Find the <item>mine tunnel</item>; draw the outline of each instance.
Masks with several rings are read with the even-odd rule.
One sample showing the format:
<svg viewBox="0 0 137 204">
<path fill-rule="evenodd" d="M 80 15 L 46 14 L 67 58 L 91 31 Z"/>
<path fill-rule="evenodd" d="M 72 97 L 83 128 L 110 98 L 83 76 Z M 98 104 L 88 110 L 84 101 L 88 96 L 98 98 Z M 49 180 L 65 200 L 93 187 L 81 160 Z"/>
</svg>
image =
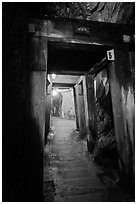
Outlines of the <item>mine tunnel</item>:
<svg viewBox="0 0 137 204">
<path fill-rule="evenodd" d="M 2 133 L 2 201 L 17 202 L 94 202 L 133 202 L 135 198 L 135 137 L 134 128 L 135 80 L 135 40 L 134 3 L 100 3 L 86 3 L 58 2 L 46 3 L 2 3 L 3 22 L 2 29 L 2 49 L 3 55 L 2 60 L 2 105 L 3 120 Z M 108 10 L 112 13 L 113 18 L 104 17 Z"/>
</svg>

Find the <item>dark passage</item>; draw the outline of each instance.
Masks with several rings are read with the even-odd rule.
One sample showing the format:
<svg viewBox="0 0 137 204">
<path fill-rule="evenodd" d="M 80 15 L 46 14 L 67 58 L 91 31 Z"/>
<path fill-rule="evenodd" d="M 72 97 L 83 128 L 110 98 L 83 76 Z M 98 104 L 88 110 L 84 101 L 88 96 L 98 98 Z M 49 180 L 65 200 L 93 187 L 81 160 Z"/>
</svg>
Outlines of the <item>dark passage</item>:
<svg viewBox="0 0 137 204">
<path fill-rule="evenodd" d="M 135 177 L 135 97 L 135 2 L 54 2 L 32 3 L 2 2 L 2 104 L 2 202 L 9 202 L 75 201 L 134 201 Z M 52 104 L 52 89 L 57 89 L 59 95 L 63 97 L 58 103 Z M 65 94 L 70 94 L 73 99 L 73 107 L 67 110 L 68 99 Z M 132 199 L 129 194 L 133 195 Z"/>
<path fill-rule="evenodd" d="M 51 131 L 48 136 L 47 146 L 45 147 L 44 166 L 44 186 L 43 190 L 44 196 L 44 201 L 67 202 L 98 202 L 127 201 L 132 201 L 132 198 L 123 191 L 119 186 L 115 184 L 118 175 L 116 171 L 102 169 L 94 163 L 91 155 L 87 151 L 87 145 L 85 139 L 79 139 L 79 133 L 75 129 L 75 121 L 67 119 L 61 119 L 54 117 L 52 120 L 52 127 Z"/>
</svg>

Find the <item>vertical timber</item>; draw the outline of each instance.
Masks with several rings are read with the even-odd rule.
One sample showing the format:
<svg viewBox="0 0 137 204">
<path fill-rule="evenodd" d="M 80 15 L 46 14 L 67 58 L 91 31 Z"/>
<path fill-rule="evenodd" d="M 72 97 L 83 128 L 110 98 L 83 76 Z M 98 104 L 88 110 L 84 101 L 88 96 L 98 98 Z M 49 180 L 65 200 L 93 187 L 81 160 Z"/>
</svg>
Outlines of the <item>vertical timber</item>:
<svg viewBox="0 0 137 204">
<path fill-rule="evenodd" d="M 26 195 L 27 201 L 42 201 L 43 191 L 43 154 L 44 148 L 45 126 L 45 104 L 46 90 L 47 68 L 47 38 L 45 37 L 29 34 L 29 57 L 28 62 L 29 60 L 28 93 L 28 108 L 27 127 L 26 150 L 26 163 L 25 167 L 27 184 L 26 185 Z"/>
<path fill-rule="evenodd" d="M 120 161 L 121 172 L 121 176 L 123 179 L 123 181 L 128 179 L 129 183 L 130 181 L 131 186 L 133 186 L 134 180 L 134 157 L 135 159 L 134 150 L 134 100 L 133 85 L 130 71 L 129 58 L 128 48 L 127 45 L 121 44 L 117 44 L 119 45 L 115 45 L 115 61 L 109 64 L 110 83 L 111 91 L 112 103 L 114 119 L 115 133 L 117 140 L 118 147 L 119 151 Z"/>
<path fill-rule="evenodd" d="M 85 113 L 84 100 L 83 89 L 84 91 L 83 83 L 83 79 L 75 86 L 76 88 L 76 96 L 78 108 L 78 114 L 79 128 L 80 138 L 84 138 L 86 135 L 86 128 L 85 117 Z"/>
<path fill-rule="evenodd" d="M 96 112 L 95 98 L 94 91 L 94 79 L 92 75 L 90 74 L 86 74 L 85 79 L 86 94 L 85 97 L 86 97 L 85 99 L 85 103 L 87 103 L 87 109 L 86 111 L 87 115 L 86 119 L 87 125 L 87 133 L 88 147 L 89 151 L 93 152 L 95 144 L 96 144 L 97 138 L 97 129 Z"/>
<path fill-rule="evenodd" d="M 45 114 L 45 146 L 47 141 L 47 136 L 49 132 L 50 126 L 50 118 L 51 104 L 51 99 L 52 87 L 52 83 L 49 83 L 47 79 L 47 85 L 48 83 L 47 88 L 46 100 L 45 109 L 46 107 Z"/>
<path fill-rule="evenodd" d="M 76 96 L 76 88 L 74 86 L 73 88 L 74 102 L 75 107 L 75 111 L 76 123 L 76 130 L 79 130 L 78 115 L 78 106 Z"/>
</svg>

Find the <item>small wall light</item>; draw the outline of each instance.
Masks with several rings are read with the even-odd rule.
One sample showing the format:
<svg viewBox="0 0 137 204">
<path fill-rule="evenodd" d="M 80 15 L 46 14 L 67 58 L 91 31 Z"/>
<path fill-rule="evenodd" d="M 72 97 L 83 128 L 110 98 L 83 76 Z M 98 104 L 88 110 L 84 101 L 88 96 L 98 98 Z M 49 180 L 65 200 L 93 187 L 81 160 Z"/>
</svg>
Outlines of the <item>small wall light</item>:
<svg viewBox="0 0 137 204">
<path fill-rule="evenodd" d="M 58 91 L 54 89 L 53 92 L 53 96 L 56 96 L 58 93 Z"/>
<path fill-rule="evenodd" d="M 53 73 L 51 76 L 53 80 L 54 79 L 56 78 L 56 74 Z"/>
</svg>

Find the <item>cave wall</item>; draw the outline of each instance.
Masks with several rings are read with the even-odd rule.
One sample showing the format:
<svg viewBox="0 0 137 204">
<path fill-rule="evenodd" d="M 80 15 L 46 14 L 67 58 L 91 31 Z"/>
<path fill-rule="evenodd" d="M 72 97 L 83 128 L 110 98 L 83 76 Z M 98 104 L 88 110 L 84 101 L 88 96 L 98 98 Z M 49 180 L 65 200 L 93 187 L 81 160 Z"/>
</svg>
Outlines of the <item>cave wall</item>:
<svg viewBox="0 0 137 204">
<path fill-rule="evenodd" d="M 57 18 L 61 17 L 66 18 L 81 19 L 95 21 L 104 22 L 115 23 L 130 24 L 134 24 L 135 22 L 135 3 L 133 2 L 53 2 L 51 3 L 47 3 L 46 5 L 44 4 L 37 6 L 37 11 L 39 8 L 39 13 L 42 14 L 46 14 L 50 18 Z M 36 13 L 36 10 L 35 5 L 32 10 L 32 12 Z"/>
<path fill-rule="evenodd" d="M 94 80 L 95 97 L 96 103 L 97 126 L 97 144 L 95 148 L 93 156 L 95 160 L 96 161 L 101 164 L 108 167 L 113 167 L 118 165 L 118 152 L 116 138 L 114 130 L 113 116 L 111 98 L 110 87 L 107 69 L 104 69 L 104 70 L 98 73 Z"/>
</svg>

